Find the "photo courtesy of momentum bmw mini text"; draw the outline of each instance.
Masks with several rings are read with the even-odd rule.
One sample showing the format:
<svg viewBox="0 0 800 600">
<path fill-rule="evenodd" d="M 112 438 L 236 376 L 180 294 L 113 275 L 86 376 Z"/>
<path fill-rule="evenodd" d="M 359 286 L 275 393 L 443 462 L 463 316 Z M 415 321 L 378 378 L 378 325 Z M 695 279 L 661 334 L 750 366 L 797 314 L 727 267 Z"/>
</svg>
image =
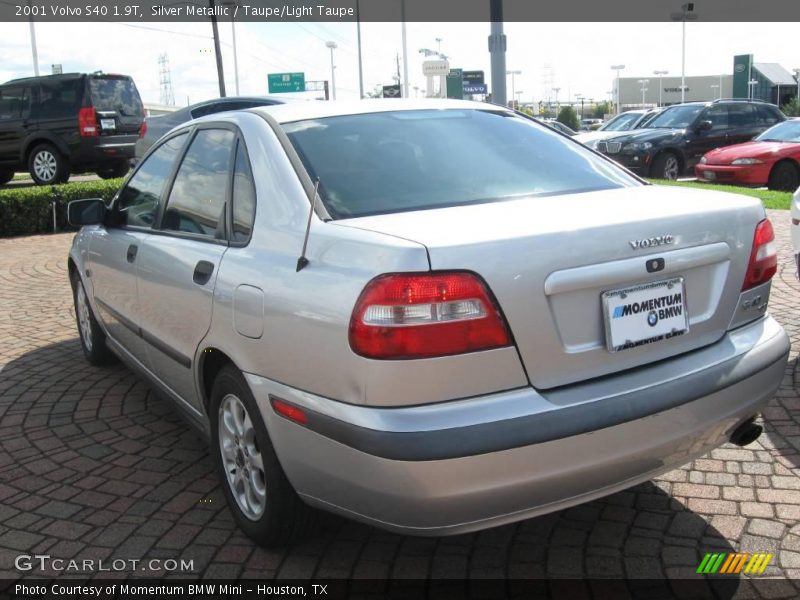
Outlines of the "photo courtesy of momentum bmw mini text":
<svg viewBox="0 0 800 600">
<path fill-rule="evenodd" d="M 586 598 L 783 599 L 800 598 L 800 320 L 800 62 L 790 43 L 800 22 L 800 3 L 696 0 L 535 3 L 524 0 L 6 0 L 0 3 L 0 529 L 0 600 L 329 598 L 434 599 Z"/>
</svg>

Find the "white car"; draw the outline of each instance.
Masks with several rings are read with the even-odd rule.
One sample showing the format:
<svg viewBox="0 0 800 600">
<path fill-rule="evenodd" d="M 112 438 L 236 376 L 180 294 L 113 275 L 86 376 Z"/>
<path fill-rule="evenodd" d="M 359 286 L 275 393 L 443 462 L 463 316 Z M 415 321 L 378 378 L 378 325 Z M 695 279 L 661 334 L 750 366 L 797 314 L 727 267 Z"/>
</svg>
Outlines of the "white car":
<svg viewBox="0 0 800 600">
<path fill-rule="evenodd" d="M 597 142 L 601 140 L 606 139 L 622 132 L 643 127 L 650 119 L 658 113 L 662 109 L 640 109 L 623 112 L 613 117 L 605 123 L 596 131 L 582 132 L 576 135 L 574 139 L 594 149 Z"/>
</svg>

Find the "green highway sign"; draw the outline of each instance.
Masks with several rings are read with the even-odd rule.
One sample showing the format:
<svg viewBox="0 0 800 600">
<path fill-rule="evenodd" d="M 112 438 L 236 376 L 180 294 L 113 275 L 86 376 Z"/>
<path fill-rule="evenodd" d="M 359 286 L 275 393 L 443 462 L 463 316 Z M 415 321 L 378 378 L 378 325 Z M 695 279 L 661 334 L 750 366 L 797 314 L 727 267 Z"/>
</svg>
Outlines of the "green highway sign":
<svg viewBox="0 0 800 600">
<path fill-rule="evenodd" d="M 305 82 L 304 73 L 286 73 L 268 74 L 268 93 L 302 92 L 305 91 Z"/>
</svg>

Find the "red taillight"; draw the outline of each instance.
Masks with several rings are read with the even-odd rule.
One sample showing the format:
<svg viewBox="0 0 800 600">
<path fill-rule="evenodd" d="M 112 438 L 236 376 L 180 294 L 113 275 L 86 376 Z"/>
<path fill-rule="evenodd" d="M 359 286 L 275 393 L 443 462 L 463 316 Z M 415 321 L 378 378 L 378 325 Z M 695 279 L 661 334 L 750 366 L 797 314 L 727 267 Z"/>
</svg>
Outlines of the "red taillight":
<svg viewBox="0 0 800 600">
<path fill-rule="evenodd" d="M 742 289 L 744 291 L 769 281 L 777 271 L 777 252 L 772 224 L 768 219 L 764 219 L 756 226 L 749 262 Z"/>
<path fill-rule="evenodd" d="M 290 420 L 298 423 L 304 425 L 308 424 L 308 418 L 306 414 L 303 410 L 276 397 L 270 396 L 271 403 L 276 413 Z"/>
<path fill-rule="evenodd" d="M 434 272 L 428 273 L 382 275 L 372 280 L 366 287 L 357 301 L 350 323 L 349 338 L 352 351 L 362 356 L 379 359 L 410 359 L 452 355 L 506 346 L 510 344 L 510 336 L 500 311 L 485 286 L 476 275 L 465 272 Z"/>
<path fill-rule="evenodd" d="M 78 117 L 79 133 L 81 137 L 93 137 L 98 135 L 97 127 L 96 112 L 94 107 L 86 107 L 79 110 Z"/>
<path fill-rule="evenodd" d="M 143 120 L 139 130 L 139 138 L 143 138 L 146 134 L 147 130 L 147 124 L 146 120 Z"/>
</svg>

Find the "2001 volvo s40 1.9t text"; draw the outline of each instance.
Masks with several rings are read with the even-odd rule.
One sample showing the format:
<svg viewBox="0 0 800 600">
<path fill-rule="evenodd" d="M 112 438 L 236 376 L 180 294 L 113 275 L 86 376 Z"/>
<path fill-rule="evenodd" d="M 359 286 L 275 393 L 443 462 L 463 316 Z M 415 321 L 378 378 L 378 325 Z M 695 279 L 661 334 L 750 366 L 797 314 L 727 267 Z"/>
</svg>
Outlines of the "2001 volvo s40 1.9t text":
<svg viewBox="0 0 800 600">
<path fill-rule="evenodd" d="M 178 127 L 154 145 L 108 206 L 96 199 L 70 203 L 70 219 L 83 227 L 75 238 L 68 262 L 84 354 L 96 364 L 118 357 L 144 375 L 206 434 L 238 526 L 261 544 L 282 544 L 301 534 L 318 507 L 398 532 L 426 535 L 455 534 L 519 520 L 616 492 L 693 459 L 730 440 L 745 445 L 761 432 L 752 419 L 775 393 L 790 351 L 787 335 L 766 310 L 777 259 L 771 226 L 759 201 L 736 195 L 649 185 L 578 143 L 501 107 L 467 101 L 392 101 L 284 105 L 213 115 Z"/>
</svg>

